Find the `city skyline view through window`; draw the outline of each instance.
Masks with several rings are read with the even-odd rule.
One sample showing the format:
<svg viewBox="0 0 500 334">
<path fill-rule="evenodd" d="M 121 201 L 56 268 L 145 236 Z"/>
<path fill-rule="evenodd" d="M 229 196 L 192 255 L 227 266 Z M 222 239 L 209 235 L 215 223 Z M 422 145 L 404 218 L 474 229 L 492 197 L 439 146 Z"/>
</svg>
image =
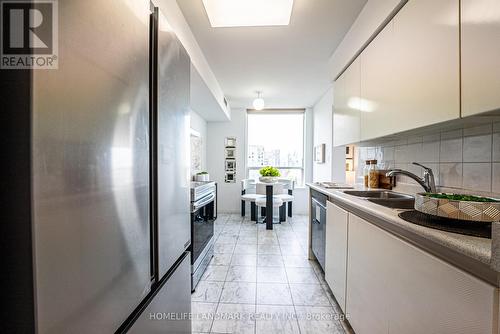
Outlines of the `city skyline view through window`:
<svg viewBox="0 0 500 334">
<path fill-rule="evenodd" d="M 299 186 L 303 184 L 304 130 L 304 113 L 248 113 L 248 137 L 247 158 L 248 174 L 250 178 L 259 178 L 258 170 L 264 166 L 274 166 L 280 170 L 282 177 L 294 179 Z"/>
</svg>

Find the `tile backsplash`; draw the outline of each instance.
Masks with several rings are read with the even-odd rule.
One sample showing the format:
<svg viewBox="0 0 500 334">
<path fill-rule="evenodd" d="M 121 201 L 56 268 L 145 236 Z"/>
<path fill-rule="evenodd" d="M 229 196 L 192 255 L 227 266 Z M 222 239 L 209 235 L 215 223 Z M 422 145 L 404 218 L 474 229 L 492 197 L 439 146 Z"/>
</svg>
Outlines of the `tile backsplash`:
<svg viewBox="0 0 500 334">
<path fill-rule="evenodd" d="M 376 143 L 371 147 L 357 147 L 358 164 L 356 173 L 358 182 L 362 183 L 363 168 L 365 159 L 378 159 L 379 169 L 399 168 L 408 170 L 422 177 L 423 172 L 421 168 L 412 164 L 412 162 L 418 162 L 433 169 L 437 185 L 444 191 L 460 191 L 468 193 L 474 192 L 498 196 L 500 192 L 500 122 L 478 126 L 423 136 L 412 136 L 397 141 Z M 415 182 L 409 178 L 402 176 L 398 176 L 398 183 L 407 184 L 414 184 Z"/>
</svg>

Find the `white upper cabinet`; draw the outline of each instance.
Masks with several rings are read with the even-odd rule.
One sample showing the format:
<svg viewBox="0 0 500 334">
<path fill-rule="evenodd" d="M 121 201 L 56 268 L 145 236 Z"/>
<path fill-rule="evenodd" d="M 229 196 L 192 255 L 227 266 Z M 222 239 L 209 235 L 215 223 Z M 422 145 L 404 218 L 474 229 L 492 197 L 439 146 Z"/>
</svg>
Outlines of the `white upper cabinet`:
<svg viewBox="0 0 500 334">
<path fill-rule="evenodd" d="M 398 109 L 395 103 L 395 83 L 398 81 L 393 67 L 396 60 L 394 56 L 394 43 L 393 24 L 391 21 L 367 47 L 360 56 L 361 84 L 361 97 L 364 105 L 364 109 L 361 113 L 361 140 L 374 138 L 399 131 L 400 124 L 396 124 L 395 120 L 398 116 Z"/>
<path fill-rule="evenodd" d="M 461 42 L 462 60 L 461 68 L 462 76 L 462 113 L 463 117 L 493 110 L 500 109 L 500 0 L 461 0 L 462 9 L 461 20 L 462 38 Z"/>
<path fill-rule="evenodd" d="M 460 118 L 459 43 L 459 0 L 410 0 L 367 48 L 361 54 L 361 96 L 365 103 L 373 107 L 361 113 L 361 139 L 366 140 L 375 138 L 454 119 Z"/>
<path fill-rule="evenodd" d="M 334 87 L 334 105 L 333 128 L 333 136 L 334 146 L 344 145 L 354 143 L 360 141 L 360 112 L 359 107 L 361 102 L 360 95 L 360 62 L 357 58 L 335 82 Z"/>
</svg>

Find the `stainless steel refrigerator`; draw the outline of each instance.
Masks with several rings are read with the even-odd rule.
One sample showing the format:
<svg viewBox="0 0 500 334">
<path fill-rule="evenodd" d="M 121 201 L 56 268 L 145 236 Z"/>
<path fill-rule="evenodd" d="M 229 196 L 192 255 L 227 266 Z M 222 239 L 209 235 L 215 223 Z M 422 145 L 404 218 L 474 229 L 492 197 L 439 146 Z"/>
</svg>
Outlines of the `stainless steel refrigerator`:
<svg viewBox="0 0 500 334">
<path fill-rule="evenodd" d="M 24 187 L 16 190 L 25 195 L 8 214 L 17 218 L 6 227 L 14 235 L 5 248 L 17 254 L 5 270 L 12 274 L 6 282 L 13 288 L 6 301 L 15 303 L 10 322 L 1 324 L 0 331 L 52 333 L 111 333 L 115 332 L 160 333 L 191 333 L 190 320 L 158 318 L 157 314 L 190 313 L 190 260 L 187 252 L 190 242 L 188 139 L 188 119 L 190 58 L 160 13 L 149 1 L 125 0 L 59 1 L 59 68 L 55 70 L 10 70 L 1 74 L 2 96 L 12 90 L 12 96 L 3 96 L 10 124 L 23 127 L 12 141 L 18 155 L 19 177 L 27 177 L 30 182 L 14 180 L 10 184 Z M 24 205 L 29 214 L 23 218 L 18 214 Z M 12 315 L 24 309 L 28 313 Z M 18 138 L 24 131 L 27 138 Z M 19 89 L 11 89 L 13 82 Z"/>
</svg>

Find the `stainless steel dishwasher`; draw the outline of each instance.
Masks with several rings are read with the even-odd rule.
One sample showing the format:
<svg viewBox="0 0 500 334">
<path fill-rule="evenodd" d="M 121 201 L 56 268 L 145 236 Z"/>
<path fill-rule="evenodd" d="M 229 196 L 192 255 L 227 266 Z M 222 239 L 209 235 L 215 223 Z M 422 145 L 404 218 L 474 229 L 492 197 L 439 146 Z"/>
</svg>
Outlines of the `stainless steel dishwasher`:
<svg viewBox="0 0 500 334">
<path fill-rule="evenodd" d="M 324 271 L 325 257 L 325 250 L 326 216 L 326 208 L 327 196 L 315 190 L 311 189 L 311 201 L 312 199 L 310 216 L 311 222 L 311 247 L 314 254 L 319 263 Z"/>
</svg>

